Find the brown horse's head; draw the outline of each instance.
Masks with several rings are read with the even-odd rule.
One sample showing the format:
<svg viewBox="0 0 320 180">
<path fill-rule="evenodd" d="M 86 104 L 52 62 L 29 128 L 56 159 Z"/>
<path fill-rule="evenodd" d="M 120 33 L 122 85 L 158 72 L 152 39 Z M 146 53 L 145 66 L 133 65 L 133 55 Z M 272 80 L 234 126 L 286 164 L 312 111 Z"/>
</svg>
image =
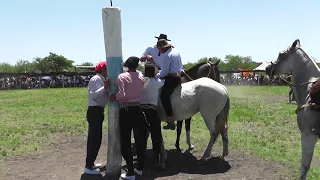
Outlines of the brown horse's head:
<svg viewBox="0 0 320 180">
<path fill-rule="evenodd" d="M 191 68 L 185 72 L 187 74 L 182 73 L 182 77 L 186 79 L 186 81 L 190 81 L 203 77 L 207 77 L 212 79 L 220 83 L 220 71 L 218 67 L 218 65 L 220 62 L 220 60 L 216 61 L 215 63 L 211 62 L 211 57 L 208 62 L 203 62 L 196 65 Z"/>
</svg>

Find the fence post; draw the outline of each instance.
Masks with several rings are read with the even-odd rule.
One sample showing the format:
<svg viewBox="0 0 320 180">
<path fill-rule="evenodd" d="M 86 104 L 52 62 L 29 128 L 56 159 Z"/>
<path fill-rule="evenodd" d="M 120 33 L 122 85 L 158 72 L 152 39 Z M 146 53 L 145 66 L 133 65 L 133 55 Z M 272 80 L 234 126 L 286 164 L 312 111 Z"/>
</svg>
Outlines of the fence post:
<svg viewBox="0 0 320 180">
<path fill-rule="evenodd" d="M 112 82 L 116 81 L 119 74 L 123 72 L 122 47 L 121 10 L 117 7 L 107 7 L 102 9 L 102 14 L 104 37 L 106 58 L 107 64 L 108 77 Z M 121 152 L 120 140 L 119 117 L 119 103 L 115 101 L 116 102 L 109 102 L 108 107 L 108 140 L 107 163 L 106 167 L 107 179 L 112 179 L 118 180 L 120 176 L 121 170 L 122 159 Z M 117 84 L 112 83 L 109 92 L 109 95 L 117 93 Z"/>
</svg>

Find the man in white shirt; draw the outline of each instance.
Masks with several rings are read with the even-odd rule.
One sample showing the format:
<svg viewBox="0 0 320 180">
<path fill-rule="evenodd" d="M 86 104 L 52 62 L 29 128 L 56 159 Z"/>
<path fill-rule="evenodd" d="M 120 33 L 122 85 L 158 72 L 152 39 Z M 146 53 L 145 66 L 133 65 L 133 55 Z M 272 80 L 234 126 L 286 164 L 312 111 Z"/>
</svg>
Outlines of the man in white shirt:
<svg viewBox="0 0 320 180">
<path fill-rule="evenodd" d="M 182 63 L 180 55 L 172 46 L 172 45 L 168 43 L 169 42 L 164 39 L 162 39 L 157 42 L 157 47 L 161 53 L 160 60 L 161 71 L 156 75 L 156 78 L 164 79 L 165 81 L 160 97 L 161 98 L 161 102 L 166 113 L 168 118 L 167 119 L 167 126 L 164 127 L 164 129 L 169 129 L 174 130 L 175 128 L 175 124 L 174 122 L 175 118 L 173 115 L 171 103 L 171 95 L 176 87 L 181 84 L 181 80 L 180 73 L 182 70 Z"/>
<path fill-rule="evenodd" d="M 86 159 L 86 163 L 84 171 L 85 174 L 100 174 L 100 172 L 94 169 L 94 162 L 98 154 L 100 148 L 102 137 L 102 127 L 104 119 L 104 109 L 107 104 L 108 100 L 107 90 L 110 86 L 110 82 L 106 80 L 107 74 L 106 65 L 108 64 L 104 61 L 98 64 L 95 68 L 96 75 L 91 78 L 88 85 L 88 107 L 86 116 L 88 124 L 88 131 Z"/>
<path fill-rule="evenodd" d="M 160 59 L 157 58 L 160 56 L 160 52 L 156 45 L 155 45 L 151 47 L 149 47 L 147 48 L 140 59 L 141 62 L 145 62 L 146 60 L 151 61 L 153 62 L 155 66 L 159 69 L 161 69 L 160 66 Z M 168 41 L 170 41 L 172 40 L 168 39 L 166 34 L 160 34 L 159 36 L 155 36 L 155 39 L 156 37 L 158 41 L 159 40 L 164 39 Z"/>
<path fill-rule="evenodd" d="M 144 75 L 145 79 L 149 78 L 149 80 L 145 86 L 143 90 L 140 102 L 141 104 L 141 108 L 145 115 L 145 124 L 146 122 L 148 126 L 148 130 L 151 132 L 152 145 L 154 152 L 156 163 L 158 164 L 162 162 L 161 151 L 161 146 L 163 146 L 163 141 L 161 129 L 161 121 L 158 115 L 157 109 L 158 91 L 164 84 L 164 81 L 158 78 L 155 78 L 155 69 L 156 67 L 152 64 L 148 62 L 148 63 L 145 64 Z M 145 144 L 147 144 L 147 139 L 144 140 Z M 148 136 L 145 137 L 148 138 Z"/>
</svg>

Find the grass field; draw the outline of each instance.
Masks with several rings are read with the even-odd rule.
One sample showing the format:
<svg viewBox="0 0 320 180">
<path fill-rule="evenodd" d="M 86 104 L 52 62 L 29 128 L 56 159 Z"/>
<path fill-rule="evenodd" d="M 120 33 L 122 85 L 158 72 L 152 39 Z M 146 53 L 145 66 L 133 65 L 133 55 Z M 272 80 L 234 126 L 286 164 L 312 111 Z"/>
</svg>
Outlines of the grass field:
<svg viewBox="0 0 320 180">
<path fill-rule="evenodd" d="M 37 152 L 45 148 L 47 144 L 53 136 L 65 135 L 70 136 L 85 135 L 87 130 L 87 124 L 85 119 L 85 115 L 87 103 L 87 93 L 86 88 L 69 89 L 55 89 L 0 91 L 0 160 L 14 156 Z M 229 120 L 229 127 L 230 149 L 245 151 L 262 158 L 278 162 L 282 164 L 286 164 L 288 168 L 293 168 L 296 173 L 292 175 L 297 177 L 299 168 L 301 152 L 300 137 L 296 122 L 296 116 L 294 112 L 296 105 L 287 103 L 288 87 L 260 87 L 238 86 L 228 86 L 229 93 L 231 97 L 231 108 Z M 193 144 L 197 147 L 195 151 L 202 153 L 208 142 L 209 135 L 199 113 L 193 119 L 191 126 L 191 136 Z M 320 177 L 319 145 L 317 145 L 312 167 L 308 175 L 309 179 L 319 179 Z M 175 137 L 176 137 L 175 131 L 163 131 L 164 136 L 166 143 L 166 148 L 174 148 Z M 184 132 L 182 134 L 181 143 L 182 148 L 186 148 Z M 221 140 L 219 139 L 217 144 L 221 145 Z"/>
</svg>

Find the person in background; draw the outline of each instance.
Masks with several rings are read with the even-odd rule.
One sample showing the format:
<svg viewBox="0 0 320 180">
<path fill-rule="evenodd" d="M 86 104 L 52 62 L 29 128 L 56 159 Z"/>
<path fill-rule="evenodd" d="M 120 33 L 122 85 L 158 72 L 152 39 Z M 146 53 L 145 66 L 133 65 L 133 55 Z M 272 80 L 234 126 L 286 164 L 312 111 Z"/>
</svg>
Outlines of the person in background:
<svg viewBox="0 0 320 180">
<path fill-rule="evenodd" d="M 155 78 L 155 72 L 156 67 L 152 64 L 151 63 L 147 63 L 145 64 L 144 75 L 145 79 L 149 78 L 148 82 L 145 86 L 142 92 L 141 101 L 140 99 L 141 107 L 141 108 L 145 115 L 145 123 L 147 123 L 148 130 L 150 131 L 151 135 L 153 151 L 154 151 L 154 156 L 157 164 L 161 163 L 162 162 L 161 151 L 161 146 L 163 146 L 163 141 L 161 129 L 161 122 L 157 112 L 158 90 L 164 85 L 164 81 L 158 78 Z M 147 139 L 143 142 L 147 143 Z M 148 138 L 148 136 L 145 137 Z"/>
<path fill-rule="evenodd" d="M 110 83 L 106 80 L 107 76 L 107 72 L 106 68 L 107 64 L 105 60 L 96 65 L 95 70 L 96 74 L 90 80 L 88 86 L 88 107 L 86 116 L 88 124 L 87 150 L 86 155 L 86 163 L 84 171 L 85 174 L 100 174 L 100 171 L 95 170 L 94 166 L 94 162 L 97 156 L 101 145 L 102 137 L 102 127 L 104 119 L 104 109 L 107 104 L 108 100 L 108 90 Z"/>
<path fill-rule="evenodd" d="M 126 162 L 128 169 L 127 173 L 120 174 L 122 179 L 135 180 L 135 173 L 138 175 L 142 175 L 143 167 L 144 169 L 146 146 L 146 143 L 143 142 L 146 138 L 146 129 L 144 121 L 144 117 L 140 107 L 140 101 L 144 84 L 144 78 L 142 72 L 137 72 L 138 65 L 140 59 L 137 57 L 129 57 L 123 65 L 128 68 L 128 71 L 120 74 L 117 80 L 118 90 L 117 94 L 110 95 L 109 101 L 119 101 L 120 108 L 119 111 L 119 117 L 121 142 L 121 151 L 122 155 Z M 134 128 L 135 134 L 135 140 L 137 147 L 137 151 L 138 165 L 135 170 L 133 163 L 133 158 L 131 146 L 131 132 Z"/>
</svg>

